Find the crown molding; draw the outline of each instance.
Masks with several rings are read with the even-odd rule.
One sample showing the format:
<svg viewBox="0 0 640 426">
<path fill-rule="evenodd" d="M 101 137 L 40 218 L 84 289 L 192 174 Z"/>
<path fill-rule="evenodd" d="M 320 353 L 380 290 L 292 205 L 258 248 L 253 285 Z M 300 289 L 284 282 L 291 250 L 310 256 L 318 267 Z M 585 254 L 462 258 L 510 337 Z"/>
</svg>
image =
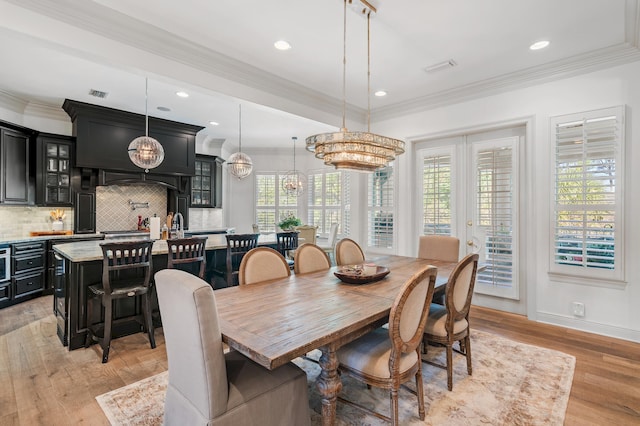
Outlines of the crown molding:
<svg viewBox="0 0 640 426">
<path fill-rule="evenodd" d="M 0 90 L 0 107 L 2 107 L 19 114 L 24 114 L 26 108 L 28 103 L 29 102 L 11 93 L 4 91 Z"/>
<path fill-rule="evenodd" d="M 198 44 L 94 2 L 69 0 L 4 0 L 15 5 L 49 17 L 87 31 L 217 76 L 270 94 L 282 99 L 290 100 L 336 116 L 342 116 L 342 101 L 229 57 Z M 371 110 L 371 121 L 380 121 L 517 89 L 562 79 L 640 60 L 640 8 L 637 0 L 625 0 L 625 43 L 601 49 L 584 54 L 457 87 Z M 366 123 L 366 109 L 349 104 L 346 110 L 352 119 Z"/>
<path fill-rule="evenodd" d="M 26 115 L 34 116 L 70 123 L 70 118 L 63 110 L 60 106 L 49 105 L 47 104 L 30 101 L 27 105 L 24 111 Z"/>
</svg>

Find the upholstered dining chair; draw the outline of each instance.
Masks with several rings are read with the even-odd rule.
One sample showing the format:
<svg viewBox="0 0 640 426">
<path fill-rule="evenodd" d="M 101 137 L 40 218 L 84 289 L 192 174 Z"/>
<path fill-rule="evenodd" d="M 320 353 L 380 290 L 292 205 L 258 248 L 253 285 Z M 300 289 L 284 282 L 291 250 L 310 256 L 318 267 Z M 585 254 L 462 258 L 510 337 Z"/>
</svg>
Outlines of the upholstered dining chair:
<svg viewBox="0 0 640 426">
<path fill-rule="evenodd" d="M 236 284 L 236 278 L 238 275 L 239 266 L 245 254 L 256 247 L 259 235 L 256 233 L 254 234 L 227 234 L 226 236 L 227 244 L 225 277 L 227 286 L 231 286 Z"/>
<path fill-rule="evenodd" d="M 339 223 L 332 223 L 329 231 L 327 240 L 325 243 L 317 242 L 317 245 L 320 247 L 331 257 L 334 253 L 338 233 Z"/>
<path fill-rule="evenodd" d="M 337 352 L 340 372 L 348 374 L 370 386 L 381 387 L 390 391 L 391 409 L 391 419 L 376 412 L 375 415 L 385 417 L 394 425 L 398 425 L 398 391 L 401 384 L 415 378 L 418 403 L 418 413 L 421 420 L 425 420 L 424 397 L 420 349 L 424 329 L 435 286 L 437 267 L 427 266 L 408 280 L 404 285 L 393 303 L 389 317 L 389 328 L 379 328 L 341 347 Z M 361 408 L 367 409 L 357 404 Z"/>
<path fill-rule="evenodd" d="M 141 314 L 135 318 L 147 332 L 152 350 L 156 347 L 153 324 L 151 314 L 151 298 L 152 252 L 153 240 L 143 240 L 107 243 L 100 244 L 103 253 L 102 274 L 101 282 L 92 284 L 87 287 L 87 298 L 86 313 L 87 331 L 85 343 L 85 347 L 89 347 L 96 340 L 102 348 L 102 363 L 108 362 L 112 336 L 112 325 L 119 320 L 114 320 L 114 301 L 120 299 L 140 297 L 141 301 Z M 94 303 L 97 298 L 101 302 L 105 312 L 103 324 L 94 324 Z M 103 329 L 100 337 L 100 329 Z"/>
<path fill-rule="evenodd" d="M 349 265 L 362 263 L 366 260 L 363 252 L 360 246 L 353 240 L 348 238 L 344 238 L 337 242 L 335 249 L 335 261 L 338 266 L 345 265 Z"/>
<path fill-rule="evenodd" d="M 257 247 L 246 253 L 241 262 L 239 269 L 239 285 L 253 284 L 259 282 L 288 277 L 291 273 L 290 267 L 282 254 L 272 248 L 266 247 Z"/>
<path fill-rule="evenodd" d="M 277 251 L 281 253 L 284 257 L 288 264 L 290 268 L 293 268 L 294 260 L 290 257 L 293 257 L 295 251 L 298 247 L 298 231 L 287 231 L 276 233 L 277 243 Z"/>
<path fill-rule="evenodd" d="M 304 243 L 316 244 L 317 226 L 307 225 L 301 225 L 294 228 L 294 229 L 299 232 L 299 238 L 304 240 Z"/>
<path fill-rule="evenodd" d="M 459 259 L 459 253 L 460 241 L 457 237 L 442 235 L 424 235 L 419 238 L 418 258 L 438 260 L 453 262 L 457 262 Z"/>
<path fill-rule="evenodd" d="M 206 267 L 206 255 L 205 251 L 206 243 L 208 237 L 195 237 L 176 239 L 167 239 L 167 246 L 168 250 L 167 257 L 167 268 L 171 269 L 180 267 L 177 265 L 188 265 L 192 267 L 196 265 L 198 273 L 196 274 L 199 278 L 204 279 Z"/>
<path fill-rule="evenodd" d="M 457 340 L 460 345 L 460 351 L 456 351 L 466 357 L 468 375 L 472 375 L 472 367 L 469 322 L 469 313 L 477 271 L 479 254 L 469 254 L 458 263 L 450 275 L 445 291 L 445 306 L 432 303 L 425 329 L 423 340 L 423 351 L 427 354 L 428 343 L 443 344 L 446 348 L 447 390 L 452 391 L 453 345 Z M 431 363 L 439 367 L 443 366 Z"/>
<path fill-rule="evenodd" d="M 211 286 L 194 275 L 175 269 L 164 269 L 155 275 L 159 304 L 163 320 L 163 326 L 168 362 L 168 381 L 164 407 L 164 425 L 250 425 L 254 424 L 278 426 L 287 424 L 296 425 L 310 425 L 306 373 L 291 362 L 272 370 L 267 370 L 236 351 L 224 352 L 214 292 Z"/>
<path fill-rule="evenodd" d="M 258 224 L 252 224 L 252 230 L 254 234 L 258 234 L 260 233 L 260 229 Z"/>
<path fill-rule="evenodd" d="M 328 255 L 323 249 L 316 245 L 311 243 L 304 243 L 296 250 L 294 258 L 294 273 L 299 274 L 309 273 L 329 269 L 331 266 L 331 262 Z"/>
</svg>

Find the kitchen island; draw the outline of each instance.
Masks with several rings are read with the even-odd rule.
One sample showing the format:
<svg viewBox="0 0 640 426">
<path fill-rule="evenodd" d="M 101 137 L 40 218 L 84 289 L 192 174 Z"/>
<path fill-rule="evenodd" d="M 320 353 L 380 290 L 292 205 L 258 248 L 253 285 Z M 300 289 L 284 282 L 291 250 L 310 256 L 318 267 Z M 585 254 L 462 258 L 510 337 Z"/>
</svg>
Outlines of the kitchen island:
<svg viewBox="0 0 640 426">
<path fill-rule="evenodd" d="M 87 322 L 86 313 L 87 286 L 101 281 L 102 267 L 102 251 L 100 245 L 104 241 L 84 241 L 80 242 L 55 245 L 53 249 L 60 260 L 60 264 L 56 268 L 56 276 L 54 292 L 54 308 L 56 315 L 58 335 L 63 344 L 73 350 L 84 346 Z M 223 280 L 214 280 L 214 269 L 224 268 L 226 257 L 226 238 L 224 234 L 207 235 L 206 247 L 207 261 L 206 278 L 209 283 L 214 283 L 214 289 L 224 285 Z M 140 302 L 134 298 L 117 300 L 114 311 L 115 319 L 128 317 L 140 313 Z M 163 240 L 155 240 L 152 251 L 154 273 L 167 267 L 167 243 Z M 139 332 L 141 326 L 132 320 L 113 327 L 113 337 Z M 259 235 L 258 245 L 276 247 L 276 235 Z M 96 316 L 92 322 L 96 323 L 103 320 L 103 314 L 97 309 Z M 157 310 L 157 302 L 153 303 Z"/>
</svg>

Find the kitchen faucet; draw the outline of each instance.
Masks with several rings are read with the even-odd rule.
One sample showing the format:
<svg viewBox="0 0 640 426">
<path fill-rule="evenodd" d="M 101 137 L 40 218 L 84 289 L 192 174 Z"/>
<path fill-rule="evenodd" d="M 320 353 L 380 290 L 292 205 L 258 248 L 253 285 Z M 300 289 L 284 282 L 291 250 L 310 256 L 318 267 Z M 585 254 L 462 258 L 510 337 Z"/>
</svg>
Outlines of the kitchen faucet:
<svg viewBox="0 0 640 426">
<path fill-rule="evenodd" d="M 174 226 L 176 229 L 176 238 L 184 238 L 184 220 L 183 216 L 180 212 L 176 212 L 174 216 L 173 217 L 173 222 Z"/>
</svg>

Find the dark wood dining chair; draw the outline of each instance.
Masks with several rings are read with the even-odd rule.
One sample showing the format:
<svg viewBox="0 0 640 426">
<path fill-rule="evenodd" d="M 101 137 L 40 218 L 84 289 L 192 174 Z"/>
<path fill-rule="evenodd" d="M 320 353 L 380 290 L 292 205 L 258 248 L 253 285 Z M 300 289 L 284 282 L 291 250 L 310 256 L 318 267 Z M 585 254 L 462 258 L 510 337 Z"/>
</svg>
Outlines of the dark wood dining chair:
<svg viewBox="0 0 640 426">
<path fill-rule="evenodd" d="M 112 335 L 113 324 L 130 318 L 113 319 L 114 313 L 114 300 L 140 296 L 142 311 L 134 317 L 141 325 L 142 330 L 147 330 L 150 343 L 152 349 L 156 347 L 150 307 L 151 303 L 152 271 L 152 264 L 151 260 L 153 240 L 144 240 L 108 243 L 101 244 L 103 254 L 102 281 L 88 286 L 87 291 L 87 333 L 84 347 L 89 347 L 93 341 L 98 341 L 103 351 L 102 362 L 107 363 L 109 355 Z M 100 301 L 105 311 L 103 323 L 93 323 L 94 317 L 93 308 L 96 300 Z M 99 335 L 102 328 L 102 336 Z"/>
<path fill-rule="evenodd" d="M 292 254 L 298 247 L 298 241 L 299 231 L 286 231 L 284 232 L 279 232 L 276 234 L 277 238 L 277 251 L 281 253 L 287 262 L 289 267 L 293 269 L 294 265 L 294 260 L 290 258 Z"/>
<path fill-rule="evenodd" d="M 420 349 L 425 324 L 429 311 L 434 290 L 437 271 L 436 267 L 427 266 L 407 280 L 398 294 L 391 308 L 388 328 L 379 328 L 341 347 L 337 352 L 340 372 L 345 373 L 369 385 L 390 390 L 391 414 L 390 418 L 379 413 L 372 414 L 386 419 L 394 425 L 398 425 L 398 392 L 401 384 L 414 379 L 416 384 L 416 394 L 418 401 L 418 413 L 421 420 L 425 419 L 424 397 Z M 338 397 L 341 401 L 350 403 L 360 408 L 371 412 L 370 409 Z"/>
<path fill-rule="evenodd" d="M 167 239 L 167 245 L 168 251 L 167 268 L 170 269 L 176 268 L 180 269 L 180 265 L 185 265 L 193 270 L 194 266 L 198 267 L 196 275 L 203 280 L 206 268 L 206 252 L 205 252 L 207 237 L 196 237 L 173 239 Z"/>
<path fill-rule="evenodd" d="M 245 254 L 257 246 L 259 234 L 227 234 L 226 237 L 227 242 L 226 263 L 226 277 L 227 286 L 238 285 L 238 277 L 237 279 L 240 264 Z"/>
<path fill-rule="evenodd" d="M 475 281 L 479 256 L 475 254 L 469 254 L 462 259 L 453 270 L 446 285 L 445 294 L 445 305 L 432 304 L 425 328 L 423 340 L 423 350 L 426 354 L 429 342 L 446 346 L 446 356 L 447 382 L 448 390 L 452 391 L 453 364 L 453 344 L 458 341 L 461 349 L 456 352 L 466 356 L 468 375 L 472 374 L 471 348 L 469 335 L 470 331 L 469 322 L 469 313 Z M 440 367 L 444 367 L 430 362 L 428 363 Z"/>
</svg>

